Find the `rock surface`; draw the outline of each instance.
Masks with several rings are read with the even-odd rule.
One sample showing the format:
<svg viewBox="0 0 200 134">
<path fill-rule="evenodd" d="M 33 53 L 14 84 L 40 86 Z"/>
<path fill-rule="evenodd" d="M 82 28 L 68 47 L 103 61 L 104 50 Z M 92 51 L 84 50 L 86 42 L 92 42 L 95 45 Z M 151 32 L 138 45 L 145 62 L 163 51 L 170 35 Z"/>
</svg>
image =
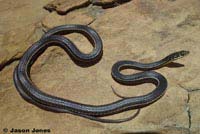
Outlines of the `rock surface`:
<svg viewBox="0 0 200 134">
<path fill-rule="evenodd" d="M 56 10 L 58 13 L 63 14 L 64 14 L 74 9 L 85 6 L 86 5 L 88 5 L 89 1 L 90 0 L 57 0 L 53 1 L 44 6 L 44 8 L 50 11 L 52 11 Z"/>
<path fill-rule="evenodd" d="M 8 61 L 11 62 L 20 58 L 24 51 L 34 42 L 40 38 L 43 33 L 40 23 L 44 16 L 48 14 L 49 13 L 42 8 L 42 7 L 47 4 L 50 0 L 42 0 L 38 2 L 34 0 L 23 0 L 19 2 L 18 1 L 8 0 L 7 1 L 1 0 L 0 3 L 0 17 L 1 15 L 0 24 L 0 70 L 3 68 Z"/>
<path fill-rule="evenodd" d="M 198 0 L 166 1 L 160 1 L 136 0 L 114 6 L 106 9 L 101 6 L 88 5 L 86 6 L 78 6 L 87 1 L 69 1 L 63 0 L 51 2 L 47 0 L 27 2 L 16 2 L 1 0 L 0 3 L 1 9 L 0 13 L 3 19 L 0 20 L 0 63 L 2 66 L 0 73 L 0 113 L 1 117 L 0 128 L 0 132 L 4 128 L 23 128 L 30 129 L 34 128 L 43 129 L 50 129 L 51 133 L 68 134 L 81 133 L 81 134 L 92 133 L 102 134 L 155 133 L 197 134 L 200 133 L 200 116 L 199 112 L 200 82 L 200 61 L 199 57 L 200 45 L 200 24 L 199 7 L 200 3 Z M 112 65 L 117 61 L 126 59 L 143 62 L 150 62 L 158 60 L 175 51 L 182 50 L 190 50 L 190 55 L 175 62 L 185 65 L 182 67 L 175 67 L 171 66 L 162 68 L 156 71 L 163 74 L 168 80 L 168 89 L 165 95 L 157 102 L 141 110 L 140 114 L 133 120 L 119 124 L 105 124 L 92 121 L 68 114 L 61 114 L 45 111 L 25 101 L 20 97 L 15 88 L 12 80 L 13 70 L 24 51 L 34 42 L 41 37 L 43 31 L 58 25 L 69 24 L 75 23 L 88 25 L 95 29 L 102 38 L 104 47 L 103 56 L 99 63 L 87 68 L 83 68 L 76 65 L 63 50 L 57 47 L 52 47 L 48 49 L 39 58 L 33 66 L 31 72 L 32 79 L 40 89 L 50 94 L 69 99 L 83 103 L 98 105 L 112 102 L 119 99 L 113 93 L 110 87 L 112 85 L 121 95 L 130 96 L 142 95 L 153 90 L 154 86 L 150 84 L 145 84 L 137 86 L 124 86 L 117 83 L 113 80 L 110 74 Z M 78 47 L 82 51 L 86 53 L 90 52 L 93 48 L 85 38 L 78 34 L 67 35 Z M 48 13 L 43 7 L 48 3 L 57 10 L 61 9 L 67 13 L 61 16 L 55 12 Z M 131 111 L 108 118 L 123 118 L 132 115 Z M 132 73 L 137 71 L 128 70 L 123 73 Z M 7 16 L 9 14 L 15 18 Z M 77 9 L 73 6 L 80 7 Z M 69 9 L 75 9 L 70 11 Z M 27 3 L 27 5 L 22 4 Z"/>
<path fill-rule="evenodd" d="M 54 11 L 55 11 L 59 14 L 63 15 L 66 14 L 71 11 L 81 8 L 87 7 L 88 5 L 92 5 L 96 6 L 94 5 L 102 6 L 104 8 L 109 8 L 114 7 L 122 3 L 124 3 L 129 1 L 131 0 L 55 0 L 51 2 L 44 6 L 44 8 L 51 12 Z"/>
</svg>

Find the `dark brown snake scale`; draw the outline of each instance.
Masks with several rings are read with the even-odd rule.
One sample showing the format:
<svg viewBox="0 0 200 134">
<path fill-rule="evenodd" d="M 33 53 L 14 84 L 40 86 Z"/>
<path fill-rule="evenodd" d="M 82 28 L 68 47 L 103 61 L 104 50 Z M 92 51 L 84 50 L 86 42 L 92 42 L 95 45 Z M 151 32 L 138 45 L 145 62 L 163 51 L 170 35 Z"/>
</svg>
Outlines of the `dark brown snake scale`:
<svg viewBox="0 0 200 134">
<path fill-rule="evenodd" d="M 163 96 L 167 88 L 167 81 L 164 76 L 158 73 L 150 70 L 160 68 L 169 63 L 188 54 L 188 51 L 181 51 L 173 53 L 161 60 L 156 62 L 143 64 L 138 62 L 130 61 L 119 61 L 113 65 L 112 70 L 112 77 L 118 82 L 122 84 L 132 84 L 137 83 L 141 84 L 146 82 L 155 84 L 156 88 L 151 92 L 145 95 L 133 97 L 124 97 L 117 101 L 115 101 L 109 104 L 99 105 L 92 105 L 84 104 L 61 98 L 50 95 L 40 90 L 31 80 L 30 75 L 30 71 L 31 67 L 37 59 L 48 47 L 53 46 L 58 46 L 64 49 L 71 57 L 77 64 L 88 65 L 91 63 L 93 64 L 99 61 L 102 55 L 103 51 L 103 47 L 101 39 L 95 30 L 87 26 L 79 25 L 62 25 L 54 28 L 45 33 L 41 39 L 30 47 L 28 49 L 24 54 L 20 60 L 19 63 L 15 69 L 13 78 L 16 88 L 22 97 L 27 101 L 37 106 L 46 110 L 57 112 L 68 113 L 76 115 L 100 122 L 111 123 L 118 123 L 127 121 L 132 119 L 139 113 L 139 109 L 136 114 L 127 118 L 114 120 L 110 119 L 106 119 L 100 118 L 130 110 L 143 108 L 153 103 Z M 82 53 L 70 40 L 62 35 L 64 34 L 75 33 L 79 33 L 83 35 L 90 41 L 93 46 L 93 50 L 91 53 L 87 54 Z M 120 73 L 121 70 L 128 68 L 143 70 L 144 72 L 139 73 L 135 74 L 127 75 Z"/>
</svg>

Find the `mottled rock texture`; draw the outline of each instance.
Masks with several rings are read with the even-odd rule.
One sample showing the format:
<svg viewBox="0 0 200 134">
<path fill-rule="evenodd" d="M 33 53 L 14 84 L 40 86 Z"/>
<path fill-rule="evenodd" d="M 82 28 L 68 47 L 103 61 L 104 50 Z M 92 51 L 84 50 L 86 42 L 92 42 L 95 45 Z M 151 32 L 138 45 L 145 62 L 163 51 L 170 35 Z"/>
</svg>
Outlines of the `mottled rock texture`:
<svg viewBox="0 0 200 134">
<path fill-rule="evenodd" d="M 43 10 L 43 6 L 47 4 L 50 0 L 43 0 L 39 1 L 31 0 L 27 1 L 27 0 L 16 1 L 10 0 L 1 0 L 0 3 L 0 17 L 1 15 L 0 24 L 0 70 L 3 68 L 8 61 L 12 62 L 12 61 L 17 59 L 20 58 L 24 51 L 34 42 L 40 38 L 43 33 L 40 23 L 44 16 L 48 14 L 48 11 Z"/>
<path fill-rule="evenodd" d="M 0 73 L 0 132 L 4 128 L 28 128 L 51 129 L 51 133 L 60 134 L 74 134 L 78 133 L 83 134 L 93 133 L 102 134 L 132 134 L 148 133 L 156 134 L 160 133 L 165 134 L 200 134 L 200 107 L 199 103 L 200 93 L 200 34 L 200 0 L 151 0 L 118 1 L 108 0 L 98 0 L 92 1 L 80 0 L 57 0 L 53 1 L 47 0 L 36 1 L 32 0 L 27 1 L 25 0 L 16 2 L 9 0 L 0 0 L 0 59 L 1 70 Z M 23 53 L 30 45 L 41 37 L 44 32 L 50 28 L 64 24 L 81 24 L 88 25 L 96 30 L 103 40 L 103 56 L 100 62 L 90 67 L 84 68 L 77 66 L 63 50 L 57 47 L 48 48 L 39 58 L 33 66 L 31 72 L 31 77 L 34 82 L 41 90 L 53 95 L 73 100 L 82 103 L 98 105 L 115 101 L 119 99 L 113 93 L 110 87 L 112 85 L 121 94 L 127 96 L 133 96 L 142 95 L 153 90 L 154 86 L 150 84 L 145 84 L 137 86 L 124 86 L 117 83 L 113 80 L 110 74 L 112 65 L 119 60 L 131 60 L 143 62 L 150 62 L 158 60 L 175 51 L 182 50 L 190 50 L 190 55 L 175 62 L 185 65 L 181 67 L 170 66 L 162 68 L 156 71 L 163 74 L 168 80 L 168 89 L 165 95 L 157 102 L 141 110 L 140 114 L 133 120 L 119 124 L 105 124 L 92 121 L 69 114 L 61 114 L 45 111 L 33 105 L 28 103 L 21 98 L 15 88 L 12 79 L 13 71 Z M 67 35 L 78 47 L 82 51 L 86 53 L 90 52 L 93 48 L 85 38 L 78 34 Z M 130 111 L 108 118 L 121 118 L 129 116 L 134 113 Z M 124 70 L 125 74 L 138 72 L 133 70 Z M 46 9 L 53 12 L 49 12 Z"/>
</svg>

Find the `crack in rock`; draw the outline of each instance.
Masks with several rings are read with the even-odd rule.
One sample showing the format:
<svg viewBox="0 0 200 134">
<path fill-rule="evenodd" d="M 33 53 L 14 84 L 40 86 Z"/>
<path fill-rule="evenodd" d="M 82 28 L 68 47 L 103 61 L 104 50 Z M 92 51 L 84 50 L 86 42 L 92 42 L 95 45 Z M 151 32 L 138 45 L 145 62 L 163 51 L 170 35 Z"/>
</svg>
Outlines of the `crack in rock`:
<svg viewBox="0 0 200 134">
<path fill-rule="evenodd" d="M 200 91 L 200 88 L 187 88 L 181 85 L 178 86 L 180 87 L 185 90 L 185 91 L 190 92 Z"/>
<path fill-rule="evenodd" d="M 43 32 L 46 33 L 48 30 L 49 29 L 48 26 L 46 26 L 41 20 L 41 27 Z"/>
<path fill-rule="evenodd" d="M 186 109 L 188 117 L 188 127 L 190 131 L 188 132 L 191 133 L 192 119 L 191 111 L 189 103 L 190 103 L 190 99 L 191 99 L 190 93 L 196 91 L 200 90 L 200 89 L 193 89 L 191 90 L 186 88 L 181 85 L 179 85 L 180 87 L 186 91 L 188 95 L 186 103 Z"/>
<path fill-rule="evenodd" d="M 110 8 L 114 8 L 115 7 L 126 3 L 132 1 L 130 0 L 106 0 L 108 1 L 104 0 L 105 1 L 99 0 L 87 0 L 80 2 L 69 3 L 69 1 L 63 0 L 55 0 L 44 6 L 44 9 L 48 10 L 50 12 L 55 11 L 60 15 L 65 15 L 70 12 L 75 10 L 88 7 L 89 5 L 100 6 L 104 9 Z M 73 6 L 68 6 L 71 4 Z"/>
<path fill-rule="evenodd" d="M 187 108 L 188 118 L 188 123 L 189 123 L 188 127 L 190 130 L 191 126 L 191 112 L 189 104 L 190 100 L 190 93 L 188 92 L 187 104 Z"/>
<path fill-rule="evenodd" d="M 52 26 L 50 26 L 43 21 L 41 23 L 42 30 L 45 34 L 51 27 L 52 29 Z M 92 22 L 93 24 L 96 19 L 97 18 L 95 18 L 93 18 L 93 19 L 85 24 L 83 24 L 88 26 L 92 24 Z M 63 25 L 62 23 L 61 25 Z M 60 24 L 59 23 L 59 25 L 60 25 Z M 56 26 L 57 26 L 57 25 L 56 24 Z"/>
<path fill-rule="evenodd" d="M 87 24 L 87 26 L 91 25 L 96 19 L 95 18 Z"/>
<path fill-rule="evenodd" d="M 8 66 L 14 62 L 20 60 L 21 57 L 14 57 L 10 59 L 5 62 L 1 63 L 0 66 L 0 71 L 1 71 L 7 66 Z"/>
<path fill-rule="evenodd" d="M 23 54 L 26 50 L 27 49 L 23 49 L 13 52 L 13 55 L 10 56 L 4 60 L 0 62 L 0 71 L 4 70 L 3 69 L 11 64 L 16 61 L 20 60 Z M 37 36 L 37 30 L 39 29 L 40 31 L 40 28 L 43 34 L 45 33 L 44 28 L 42 25 L 37 25 L 39 26 L 35 26 L 33 31 L 31 33 L 30 32 L 28 37 L 27 35 L 27 38 L 22 41 L 26 43 L 27 43 L 31 42 L 29 43 L 33 43 L 35 42 L 35 38 L 33 41 L 32 37 L 33 39 L 33 36 Z M 16 45 L 18 45 L 17 43 Z"/>
<path fill-rule="evenodd" d="M 192 121 L 192 116 L 191 111 L 192 113 L 190 103 L 191 97 L 191 93 L 200 91 L 200 88 L 187 88 L 181 85 L 178 85 L 188 93 L 188 97 L 186 105 L 186 108 L 188 116 L 188 127 L 190 131 L 190 133 L 188 134 L 192 133 L 191 130 L 192 132 L 191 128 L 194 127 Z"/>
<path fill-rule="evenodd" d="M 164 128 L 171 129 L 175 129 L 185 131 L 189 134 L 190 134 L 190 128 L 177 126 L 170 126 L 166 125 L 168 126 L 164 126 Z"/>
<path fill-rule="evenodd" d="M 186 26 L 192 26 L 192 27 L 196 26 L 200 24 L 200 16 L 198 15 L 188 15 L 185 19 L 185 20 L 181 22 L 176 26 L 180 28 Z"/>
<path fill-rule="evenodd" d="M 188 93 L 189 92 L 200 91 L 200 88 L 196 88 L 192 89 L 189 89 Z"/>
</svg>

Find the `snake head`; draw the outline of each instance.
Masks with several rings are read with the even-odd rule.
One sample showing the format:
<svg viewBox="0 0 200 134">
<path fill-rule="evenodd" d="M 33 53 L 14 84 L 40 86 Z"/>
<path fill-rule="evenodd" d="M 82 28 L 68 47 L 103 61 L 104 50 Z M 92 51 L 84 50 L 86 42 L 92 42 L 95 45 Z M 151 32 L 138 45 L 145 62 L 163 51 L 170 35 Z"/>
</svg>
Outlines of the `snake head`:
<svg viewBox="0 0 200 134">
<path fill-rule="evenodd" d="M 175 60 L 183 57 L 189 54 L 189 51 L 183 50 L 181 51 L 180 51 L 170 54 L 169 56 L 171 60 Z"/>
</svg>

